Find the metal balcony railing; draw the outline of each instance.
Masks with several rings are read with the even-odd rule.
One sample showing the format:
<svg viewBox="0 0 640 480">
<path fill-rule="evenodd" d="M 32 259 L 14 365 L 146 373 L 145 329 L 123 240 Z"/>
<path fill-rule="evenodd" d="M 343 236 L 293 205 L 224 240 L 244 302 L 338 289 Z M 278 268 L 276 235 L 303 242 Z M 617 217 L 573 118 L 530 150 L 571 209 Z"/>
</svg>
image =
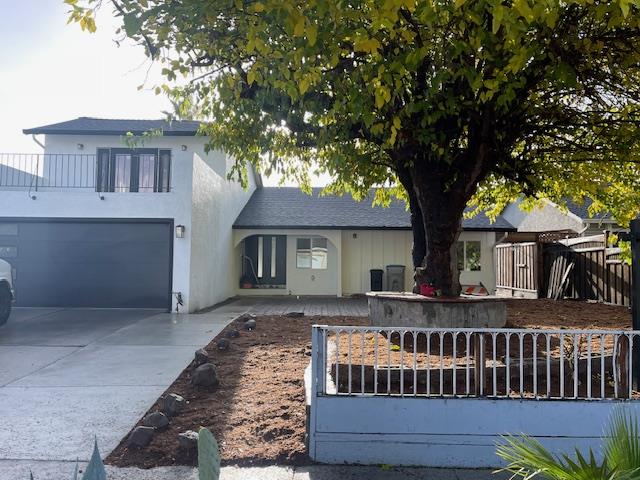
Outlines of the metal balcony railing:
<svg viewBox="0 0 640 480">
<path fill-rule="evenodd" d="M 170 190 L 169 177 L 169 165 L 164 166 L 161 172 L 157 155 L 144 154 L 140 155 L 117 155 L 110 159 L 106 157 L 99 166 L 96 154 L 80 154 L 48 153 L 44 154 L 0 153 L 0 190 L 18 190 L 27 189 L 31 191 L 54 190 L 90 190 L 104 192 L 166 192 Z"/>
<path fill-rule="evenodd" d="M 30 154 L 0 153 L 0 187 L 19 188 L 27 188 L 35 190 L 43 188 L 78 188 L 93 189 L 96 185 L 96 154 Z"/>
</svg>

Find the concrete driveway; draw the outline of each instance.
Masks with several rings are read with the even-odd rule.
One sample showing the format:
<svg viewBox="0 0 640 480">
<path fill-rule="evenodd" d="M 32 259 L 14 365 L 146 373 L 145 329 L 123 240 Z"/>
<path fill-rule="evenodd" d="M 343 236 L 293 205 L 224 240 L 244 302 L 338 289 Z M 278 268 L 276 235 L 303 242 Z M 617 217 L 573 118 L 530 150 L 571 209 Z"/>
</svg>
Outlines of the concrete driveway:
<svg viewBox="0 0 640 480">
<path fill-rule="evenodd" d="M 8 323 L 0 329 L 0 472 L 15 471 L 16 464 L 24 464 L 37 471 L 38 462 L 68 462 L 90 458 L 93 440 L 96 435 L 103 456 L 107 455 L 192 359 L 195 350 L 205 345 L 239 314 L 247 310 L 244 306 L 230 304 L 205 314 L 179 315 L 141 310 L 57 309 L 15 309 Z"/>
</svg>

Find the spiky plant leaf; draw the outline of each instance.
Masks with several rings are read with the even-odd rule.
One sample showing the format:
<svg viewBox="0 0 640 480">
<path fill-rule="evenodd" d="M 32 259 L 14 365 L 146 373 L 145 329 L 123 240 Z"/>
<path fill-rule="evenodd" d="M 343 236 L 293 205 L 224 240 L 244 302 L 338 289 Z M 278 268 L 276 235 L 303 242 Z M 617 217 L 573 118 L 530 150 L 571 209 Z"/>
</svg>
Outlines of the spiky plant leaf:
<svg viewBox="0 0 640 480">
<path fill-rule="evenodd" d="M 97 437 L 94 441 L 94 447 L 92 455 L 89 464 L 88 464 L 82 477 L 82 480 L 107 480 L 105 468 L 100 455 L 97 443 Z"/>
<path fill-rule="evenodd" d="M 511 436 L 503 437 L 505 443 L 498 446 L 496 452 L 499 457 L 506 461 L 508 465 L 502 471 L 512 473 L 512 479 L 521 477 L 525 480 L 529 480 L 537 477 L 542 479 L 553 480 L 609 480 L 613 479 L 608 471 L 605 463 L 599 464 L 591 450 L 587 459 L 576 449 L 576 460 L 566 455 L 557 458 L 543 446 L 538 440 L 525 435 L 519 437 Z"/>
<path fill-rule="evenodd" d="M 621 407 L 614 410 L 607 431 L 606 429 L 603 445 L 603 453 L 610 467 L 615 471 L 620 472 L 636 473 L 640 478 L 640 433 L 637 418 Z"/>
<path fill-rule="evenodd" d="M 218 445 L 216 439 L 208 429 L 201 427 L 198 434 L 198 466 L 199 480 L 218 480 L 220 475 L 220 466 L 221 462 Z"/>
</svg>

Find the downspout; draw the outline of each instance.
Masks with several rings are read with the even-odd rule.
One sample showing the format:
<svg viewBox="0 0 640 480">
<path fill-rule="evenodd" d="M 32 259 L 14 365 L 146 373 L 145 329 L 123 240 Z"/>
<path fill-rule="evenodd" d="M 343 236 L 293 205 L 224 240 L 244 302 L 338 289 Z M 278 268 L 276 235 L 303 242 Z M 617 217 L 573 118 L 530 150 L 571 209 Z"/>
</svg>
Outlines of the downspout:
<svg viewBox="0 0 640 480">
<path fill-rule="evenodd" d="M 32 138 L 34 142 L 44 150 L 45 149 L 45 145 L 43 144 L 37 139 L 36 134 L 32 134 Z"/>
<path fill-rule="evenodd" d="M 37 157 L 36 170 L 35 174 L 32 178 L 32 183 L 29 189 L 29 197 L 33 200 L 37 199 L 36 195 L 31 193 L 31 189 L 33 186 L 33 178 L 35 178 L 35 191 L 38 192 L 38 181 L 40 174 L 40 156 Z M 32 138 L 34 142 L 44 150 L 45 150 L 45 145 L 36 138 L 36 134 L 32 134 Z"/>
</svg>

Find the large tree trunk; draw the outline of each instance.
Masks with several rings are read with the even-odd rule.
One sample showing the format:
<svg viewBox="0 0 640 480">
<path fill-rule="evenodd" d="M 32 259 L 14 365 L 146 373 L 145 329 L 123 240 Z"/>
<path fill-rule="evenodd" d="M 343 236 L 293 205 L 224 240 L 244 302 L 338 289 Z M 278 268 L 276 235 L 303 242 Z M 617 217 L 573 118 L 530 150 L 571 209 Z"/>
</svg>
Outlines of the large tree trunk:
<svg viewBox="0 0 640 480">
<path fill-rule="evenodd" d="M 406 142 L 402 148 L 391 154 L 397 175 L 408 194 L 414 240 L 413 255 L 416 283 L 415 292 L 420 284 L 430 284 L 446 296 L 458 296 L 461 291 L 457 263 L 457 242 L 462 226 L 462 218 L 467 204 L 476 191 L 479 182 L 486 178 L 494 158 L 496 142 L 493 123 L 494 114 L 492 105 L 486 104 L 482 111 L 472 114 L 464 136 L 466 148 L 448 151 L 441 157 L 435 155 L 433 150 L 422 151 L 408 147 Z"/>
<path fill-rule="evenodd" d="M 413 185 L 410 173 L 407 168 L 398 169 L 398 175 L 400 182 L 404 187 L 407 192 L 409 203 L 411 224 L 413 237 L 412 246 L 412 260 L 414 272 L 423 265 L 426 253 L 426 238 L 422 213 Z M 412 288 L 414 293 L 419 293 L 419 282 L 417 277 L 414 273 L 414 284 Z"/>
<path fill-rule="evenodd" d="M 487 174 L 485 148 L 480 148 L 476 155 L 466 156 L 451 164 L 443 161 L 433 162 L 415 162 L 410 169 L 410 175 L 413 194 L 408 197 L 413 198 L 418 207 L 414 211 L 421 213 L 422 223 L 417 236 L 424 235 L 424 251 L 419 254 L 424 254 L 421 266 L 416 268 L 416 284 L 431 284 L 445 296 L 458 296 L 461 290 L 457 262 L 457 242 L 462 226 L 462 219 L 467 204 L 475 192 L 478 184 Z M 414 243 L 416 238 L 416 233 L 414 229 Z"/>
<path fill-rule="evenodd" d="M 460 294 L 459 272 L 457 265 L 457 241 L 461 230 L 462 216 L 468 199 L 459 191 L 450 191 L 444 192 L 431 182 L 414 184 L 414 189 L 421 207 L 423 226 L 427 240 L 425 244 L 426 250 L 423 263 L 416 271 L 417 282 L 421 284 L 426 283 L 439 289 L 444 296 L 456 296 Z"/>
</svg>

